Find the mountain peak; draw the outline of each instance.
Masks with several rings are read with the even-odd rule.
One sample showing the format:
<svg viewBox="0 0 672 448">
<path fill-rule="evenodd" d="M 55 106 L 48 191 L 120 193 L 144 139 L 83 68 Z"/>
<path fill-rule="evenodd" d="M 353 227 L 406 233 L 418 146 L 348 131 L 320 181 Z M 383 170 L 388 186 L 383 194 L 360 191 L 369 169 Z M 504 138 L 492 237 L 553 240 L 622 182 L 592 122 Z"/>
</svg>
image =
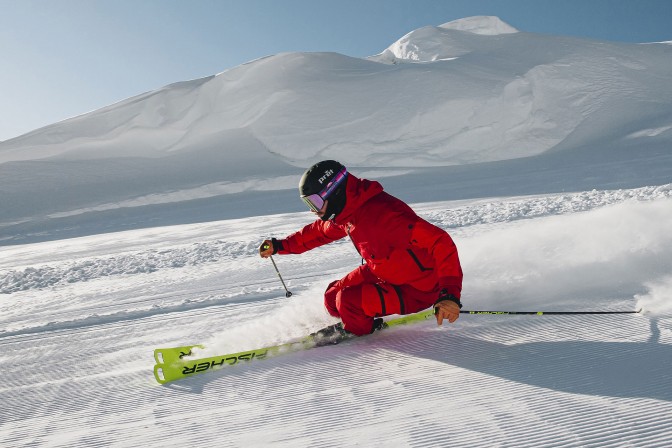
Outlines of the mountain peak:
<svg viewBox="0 0 672 448">
<path fill-rule="evenodd" d="M 473 16 L 471 17 L 463 18 L 440 25 L 440 28 L 462 31 L 483 35 L 493 35 L 517 33 L 518 30 L 495 16 Z"/>
<path fill-rule="evenodd" d="M 473 16 L 449 22 L 439 26 L 426 26 L 410 32 L 389 47 L 382 53 L 369 59 L 385 63 L 396 63 L 400 61 L 407 61 L 424 62 L 450 59 L 462 56 L 471 52 L 483 45 L 491 45 L 476 36 L 493 36 L 518 33 L 516 29 L 494 16 Z"/>
</svg>

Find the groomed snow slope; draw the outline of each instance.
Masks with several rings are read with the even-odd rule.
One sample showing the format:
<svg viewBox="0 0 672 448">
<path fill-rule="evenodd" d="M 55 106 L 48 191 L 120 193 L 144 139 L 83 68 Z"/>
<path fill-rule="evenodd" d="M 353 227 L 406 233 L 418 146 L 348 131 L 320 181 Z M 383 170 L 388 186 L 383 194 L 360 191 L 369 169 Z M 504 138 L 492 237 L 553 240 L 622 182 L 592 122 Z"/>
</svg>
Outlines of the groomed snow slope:
<svg viewBox="0 0 672 448">
<path fill-rule="evenodd" d="M 672 397 L 670 365 L 672 358 L 672 238 L 668 224 L 672 220 L 671 185 L 624 191 L 590 191 L 577 194 L 419 204 L 415 208 L 430 221 L 449 230 L 457 242 L 465 271 L 464 302 L 469 309 L 547 310 L 646 310 L 642 315 L 600 316 L 462 316 L 455 325 L 438 328 L 432 322 L 391 330 L 351 342 L 273 358 L 162 386 L 154 383 L 152 348 L 204 341 L 211 351 L 227 353 L 285 341 L 334 322 L 322 308 L 321 293 L 327 283 L 357 266 L 359 259 L 347 240 L 302 255 L 275 258 L 294 296 L 287 300 L 269 261 L 255 255 L 261 237 L 289 233 L 311 219 L 304 213 L 140 230 L 7 248 L 0 267 L 0 284 L 5 295 L 0 303 L 2 382 L 0 386 L 0 441 L 3 446 L 181 446 L 185 445 L 262 446 L 669 446 L 672 442 Z"/>
</svg>

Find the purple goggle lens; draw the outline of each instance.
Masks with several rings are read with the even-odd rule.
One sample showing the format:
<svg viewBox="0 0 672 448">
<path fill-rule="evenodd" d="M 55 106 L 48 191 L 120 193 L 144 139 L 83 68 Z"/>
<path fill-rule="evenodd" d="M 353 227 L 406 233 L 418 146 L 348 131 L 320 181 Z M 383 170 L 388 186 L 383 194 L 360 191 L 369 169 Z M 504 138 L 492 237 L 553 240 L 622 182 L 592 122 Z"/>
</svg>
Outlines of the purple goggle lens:
<svg viewBox="0 0 672 448">
<path fill-rule="evenodd" d="M 308 206 L 312 211 L 317 212 L 322 208 L 324 204 L 324 200 L 317 194 L 313 194 L 308 196 L 302 196 L 301 198 Z"/>
<path fill-rule="evenodd" d="M 319 212 L 328 198 L 343 182 L 347 177 L 347 171 L 345 167 L 334 177 L 332 181 L 328 183 L 320 193 L 300 197 L 308 206 L 313 212 Z"/>
</svg>

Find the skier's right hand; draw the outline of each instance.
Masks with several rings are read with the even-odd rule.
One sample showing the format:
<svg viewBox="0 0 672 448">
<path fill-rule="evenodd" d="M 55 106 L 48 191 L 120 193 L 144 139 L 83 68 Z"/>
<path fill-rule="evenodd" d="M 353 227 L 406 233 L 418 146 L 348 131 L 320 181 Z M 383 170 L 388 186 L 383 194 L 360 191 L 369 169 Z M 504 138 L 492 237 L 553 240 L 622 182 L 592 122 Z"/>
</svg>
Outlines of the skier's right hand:
<svg viewBox="0 0 672 448">
<path fill-rule="evenodd" d="M 259 253 L 262 258 L 267 258 L 275 254 L 280 250 L 282 246 L 280 242 L 277 239 L 273 238 L 270 240 L 264 240 L 259 248 Z"/>
</svg>

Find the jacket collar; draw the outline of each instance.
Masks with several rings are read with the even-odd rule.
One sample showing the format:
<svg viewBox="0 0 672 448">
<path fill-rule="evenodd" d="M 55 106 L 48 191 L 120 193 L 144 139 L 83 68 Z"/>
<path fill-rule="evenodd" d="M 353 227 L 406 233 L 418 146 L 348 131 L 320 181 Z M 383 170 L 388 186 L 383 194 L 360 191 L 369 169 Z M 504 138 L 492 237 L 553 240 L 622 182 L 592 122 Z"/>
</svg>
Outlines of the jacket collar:
<svg viewBox="0 0 672 448">
<path fill-rule="evenodd" d="M 365 179 L 360 179 L 348 173 L 346 188 L 346 202 L 343 209 L 332 221 L 337 224 L 343 225 L 351 221 L 354 213 L 370 199 L 383 191 L 382 185 L 378 182 Z"/>
</svg>

